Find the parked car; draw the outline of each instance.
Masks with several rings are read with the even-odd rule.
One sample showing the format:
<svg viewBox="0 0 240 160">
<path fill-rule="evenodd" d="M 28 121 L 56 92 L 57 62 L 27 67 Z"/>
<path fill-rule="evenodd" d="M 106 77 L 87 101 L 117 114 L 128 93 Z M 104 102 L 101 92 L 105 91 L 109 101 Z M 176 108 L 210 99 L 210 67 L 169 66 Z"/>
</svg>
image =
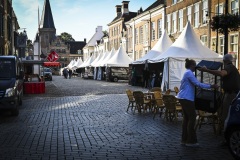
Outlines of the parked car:
<svg viewBox="0 0 240 160">
<path fill-rule="evenodd" d="M 224 130 L 224 134 L 227 141 L 228 146 L 231 153 L 235 159 L 240 159 L 240 91 L 239 91 L 235 99 L 233 100 L 229 109 L 228 116 L 226 120 L 225 119 Z"/>
<path fill-rule="evenodd" d="M 52 70 L 49 68 L 45 68 L 42 70 L 42 74 L 40 75 L 44 76 L 45 80 L 49 80 L 52 81 Z"/>
<path fill-rule="evenodd" d="M 128 68 L 124 67 L 111 67 L 107 69 L 106 74 L 107 74 L 106 76 L 107 80 L 113 81 L 114 82 L 118 82 L 118 80 L 128 80 L 129 78 L 128 72 Z"/>
<path fill-rule="evenodd" d="M 5 109 L 10 110 L 13 116 L 18 116 L 19 112 L 19 106 L 22 105 L 23 91 L 23 79 L 24 75 L 23 66 L 22 62 L 17 57 L 13 56 L 0 56 L 0 109 Z"/>
</svg>

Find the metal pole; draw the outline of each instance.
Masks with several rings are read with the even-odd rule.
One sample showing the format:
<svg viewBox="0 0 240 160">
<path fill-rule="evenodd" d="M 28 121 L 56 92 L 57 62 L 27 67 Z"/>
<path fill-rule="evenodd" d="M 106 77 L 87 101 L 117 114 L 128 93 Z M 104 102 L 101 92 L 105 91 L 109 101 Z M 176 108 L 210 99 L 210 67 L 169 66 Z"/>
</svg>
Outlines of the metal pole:
<svg viewBox="0 0 240 160">
<path fill-rule="evenodd" d="M 217 26 L 216 35 L 216 53 L 218 53 L 218 28 Z M 218 1 L 217 14 L 218 17 L 219 15 L 219 0 Z M 218 18 L 217 24 L 219 27 L 219 20 Z"/>
<path fill-rule="evenodd" d="M 224 33 L 224 55 L 228 53 L 228 28 L 229 27 L 225 26 Z M 226 0 L 225 3 L 225 17 L 228 13 L 228 0 Z"/>
</svg>

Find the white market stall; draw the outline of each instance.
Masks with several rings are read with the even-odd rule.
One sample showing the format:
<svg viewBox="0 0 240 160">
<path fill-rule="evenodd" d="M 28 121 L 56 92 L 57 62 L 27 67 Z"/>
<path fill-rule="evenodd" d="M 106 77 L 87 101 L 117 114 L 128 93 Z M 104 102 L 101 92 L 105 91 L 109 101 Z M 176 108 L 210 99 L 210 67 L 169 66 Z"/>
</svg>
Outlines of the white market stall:
<svg viewBox="0 0 240 160">
<path fill-rule="evenodd" d="M 180 82 L 185 71 L 185 60 L 186 58 L 193 59 L 198 63 L 202 60 L 217 61 L 222 61 L 222 57 L 202 44 L 196 35 L 189 22 L 188 22 L 181 34 L 178 38 L 167 50 L 157 57 L 153 58 L 155 59 L 150 60 L 150 63 L 158 63 L 163 62 L 164 64 L 163 77 L 161 85 L 162 90 L 170 89 L 173 90 L 175 86 L 179 87 L 180 86 Z"/>
</svg>

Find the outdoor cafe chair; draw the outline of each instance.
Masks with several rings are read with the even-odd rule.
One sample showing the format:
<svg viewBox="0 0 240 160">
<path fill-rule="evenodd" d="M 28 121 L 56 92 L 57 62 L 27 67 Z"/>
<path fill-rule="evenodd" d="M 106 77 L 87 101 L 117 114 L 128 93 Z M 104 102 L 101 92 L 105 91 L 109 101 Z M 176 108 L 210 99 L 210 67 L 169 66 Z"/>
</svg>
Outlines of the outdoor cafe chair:
<svg viewBox="0 0 240 160">
<path fill-rule="evenodd" d="M 149 90 L 151 92 L 157 91 L 162 92 L 162 91 L 160 87 L 154 87 Z"/>
<path fill-rule="evenodd" d="M 165 105 L 165 114 L 164 114 L 166 119 L 169 121 L 177 120 L 178 116 L 178 111 L 179 113 L 177 106 L 177 98 L 173 95 L 165 95 L 167 94 L 163 95 L 163 101 Z"/>
<path fill-rule="evenodd" d="M 136 101 L 135 100 L 133 95 L 133 91 L 129 89 L 126 89 L 126 93 L 128 97 L 129 102 L 128 105 L 127 112 L 131 106 L 131 108 L 132 110 L 135 106 Z"/>
<path fill-rule="evenodd" d="M 174 88 L 174 90 L 177 96 L 178 92 L 179 94 L 179 89 L 176 85 Z"/>
<path fill-rule="evenodd" d="M 170 95 L 171 91 L 171 89 L 167 89 L 165 93 L 165 95 Z"/>
<path fill-rule="evenodd" d="M 160 118 L 164 112 L 165 105 L 164 104 L 162 97 L 162 93 L 159 91 L 154 91 L 153 95 L 154 97 L 154 101 L 155 101 L 153 109 L 154 114 L 153 119 L 154 119 L 157 113 L 160 113 Z"/>
<path fill-rule="evenodd" d="M 142 91 L 133 91 L 133 95 L 136 103 L 136 108 L 140 114 L 142 109 L 145 113 L 147 110 L 147 109 L 151 109 L 151 99 L 147 99 L 147 98 Z"/>
</svg>

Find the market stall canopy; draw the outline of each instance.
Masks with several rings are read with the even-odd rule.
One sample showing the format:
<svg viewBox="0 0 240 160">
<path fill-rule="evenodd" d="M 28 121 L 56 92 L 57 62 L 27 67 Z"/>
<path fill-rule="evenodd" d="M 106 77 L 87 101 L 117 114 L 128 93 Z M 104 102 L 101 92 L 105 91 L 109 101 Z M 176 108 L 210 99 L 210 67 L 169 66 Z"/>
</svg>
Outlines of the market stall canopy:
<svg viewBox="0 0 240 160">
<path fill-rule="evenodd" d="M 172 45 L 172 41 L 171 40 L 167 34 L 167 31 L 165 30 L 161 37 L 150 51 L 145 55 L 141 58 L 131 63 L 134 64 L 143 64 L 148 60 L 150 60 L 158 56 L 165 51 Z"/>
<path fill-rule="evenodd" d="M 222 61 L 222 57 L 218 54 L 211 50 L 207 47 L 202 44 L 192 28 L 192 27 L 189 21 L 185 27 L 178 39 L 164 52 L 157 57 L 151 60 L 150 62 L 155 63 L 164 62 L 164 66 L 163 75 L 161 86 L 162 89 L 169 89 L 173 90 L 175 86 L 180 87 L 180 82 L 186 69 L 185 68 L 185 58 L 194 59 L 197 63 L 203 60 L 218 61 Z"/>
<path fill-rule="evenodd" d="M 90 67 L 94 67 L 95 64 L 102 58 L 103 54 L 104 53 L 99 53 L 95 60 L 90 64 Z"/>
<path fill-rule="evenodd" d="M 95 64 L 90 64 L 94 67 L 99 67 L 100 65 L 103 61 L 108 55 L 109 54 L 107 50 L 106 52 L 104 52 L 102 56 Z"/>
<path fill-rule="evenodd" d="M 83 68 L 91 66 L 90 65 L 94 60 L 94 56 L 92 55 L 86 62 L 82 64 L 79 68 Z"/>
<path fill-rule="evenodd" d="M 75 70 L 78 68 L 79 68 L 79 67 L 83 62 L 81 58 L 78 58 L 76 63 L 72 66 L 72 69 Z"/>
<path fill-rule="evenodd" d="M 56 67 L 60 66 L 60 62 L 44 62 L 43 65 L 45 67 Z"/>
<path fill-rule="evenodd" d="M 106 66 L 109 67 L 129 67 L 129 64 L 132 63 L 132 60 L 127 54 L 123 47 L 120 45 L 119 49 L 117 51 L 107 63 L 106 61 Z"/>
<path fill-rule="evenodd" d="M 112 49 L 109 54 L 108 52 L 108 56 L 107 54 L 106 58 L 103 59 L 102 62 L 99 63 L 100 68 L 101 67 L 106 66 L 104 65 L 108 62 L 109 58 L 110 60 L 111 58 L 115 53 L 115 49 L 113 47 Z"/>
</svg>

